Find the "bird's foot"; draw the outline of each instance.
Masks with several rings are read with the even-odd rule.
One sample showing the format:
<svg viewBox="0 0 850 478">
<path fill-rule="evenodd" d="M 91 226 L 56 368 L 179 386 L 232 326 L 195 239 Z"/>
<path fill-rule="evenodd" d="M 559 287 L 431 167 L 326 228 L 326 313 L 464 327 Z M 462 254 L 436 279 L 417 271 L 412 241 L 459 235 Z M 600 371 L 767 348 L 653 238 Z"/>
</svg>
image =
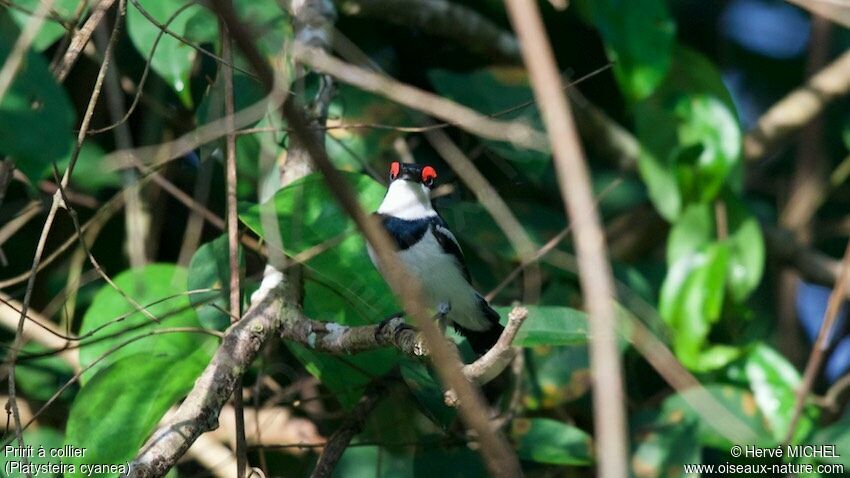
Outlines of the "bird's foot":
<svg viewBox="0 0 850 478">
<path fill-rule="evenodd" d="M 436 313 L 434 317 L 436 319 L 445 319 L 451 310 L 451 304 L 443 302 L 438 304 Z"/>
<path fill-rule="evenodd" d="M 404 318 L 404 312 L 398 312 L 382 320 L 375 329 L 375 335 L 376 339 L 384 333 L 388 327 L 393 330 L 396 335 L 405 330 L 415 330 L 415 328 L 407 324 Z"/>
</svg>

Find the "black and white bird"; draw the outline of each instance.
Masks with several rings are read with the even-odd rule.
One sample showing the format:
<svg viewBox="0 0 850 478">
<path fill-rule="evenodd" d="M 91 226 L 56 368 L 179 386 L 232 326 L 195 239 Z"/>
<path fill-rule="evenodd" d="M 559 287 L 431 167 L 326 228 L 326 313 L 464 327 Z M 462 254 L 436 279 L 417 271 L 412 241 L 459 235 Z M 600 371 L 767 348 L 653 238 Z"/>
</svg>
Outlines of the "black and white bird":
<svg viewBox="0 0 850 478">
<path fill-rule="evenodd" d="M 435 169 L 430 166 L 392 162 L 389 175 L 390 183 L 385 198 L 376 213 L 380 218 L 385 229 L 394 240 L 399 251 L 400 258 L 411 275 L 419 281 L 427 305 L 468 340 L 474 352 L 481 355 L 494 345 L 504 328 L 499 324 L 499 315 L 473 287 L 462 251 L 455 237 L 432 205 L 430 195 L 437 176 Z M 373 263 L 378 266 L 374 251 L 370 248 L 368 252 Z"/>
</svg>

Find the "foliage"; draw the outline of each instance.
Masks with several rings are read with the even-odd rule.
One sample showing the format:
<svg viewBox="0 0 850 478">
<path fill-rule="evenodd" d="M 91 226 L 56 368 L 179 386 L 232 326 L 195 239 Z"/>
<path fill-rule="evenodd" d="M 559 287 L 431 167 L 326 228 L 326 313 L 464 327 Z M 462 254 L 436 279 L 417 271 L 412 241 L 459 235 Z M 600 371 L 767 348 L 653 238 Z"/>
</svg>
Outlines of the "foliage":
<svg viewBox="0 0 850 478">
<path fill-rule="evenodd" d="M 683 475 L 688 464 L 753 463 L 728 455 L 732 445 L 774 447 L 783 444 L 793 421 L 804 358 L 812 346 L 783 319 L 795 315 L 782 268 L 806 258 L 771 257 L 764 232 L 790 224 L 786 202 L 800 200 L 792 188 L 801 160 L 782 150 L 765 167 L 750 167 L 743 154 L 748 130 L 756 115 L 801 81 L 809 61 L 800 55 L 780 61 L 729 40 L 726 5 L 699 6 L 683 0 L 576 0 L 563 12 L 542 3 L 553 48 L 566 80 L 611 62 L 612 67 L 574 86 L 588 98 L 572 97 L 605 228 L 615 277 L 629 417 L 630 472 L 639 477 Z M 25 342 L 15 367 L 18 400 L 40 414 L 22 437 L 35 447 L 85 446 L 86 456 L 63 461 L 79 465 L 129 462 L 170 408 L 179 405 L 211 359 L 231 321 L 228 238 L 213 220 L 198 229 L 197 217 L 225 216 L 224 139 L 192 143 L 224 118 L 225 83 L 220 19 L 204 4 L 185 0 L 130 0 L 107 82 L 91 120 L 94 128 L 112 124 L 138 98 L 128 121 L 100 134 L 86 134 L 78 151 L 75 139 L 96 79 L 104 42 L 94 41 L 61 85 L 51 71 L 67 47 L 67 27 L 80 24 L 93 8 L 72 0 L 57 0 L 0 102 L 0 160 L 10 159 L 22 174 L 0 193 L 0 279 L 5 297 L 22 302 L 27 284 L 14 278 L 29 271 L 46 215 L 25 213 L 49 203 L 56 188 L 53 173 L 77 161 L 66 192 L 100 270 L 95 272 L 75 236 L 68 210 L 60 207 L 44 248 L 44 267 L 36 277 L 30 308 L 33 319 L 43 316 L 71 350 L 73 360 L 38 341 Z M 439 170 L 436 206 L 461 244 L 475 286 L 485 295 L 521 264 L 517 251 L 465 181 L 432 149 L 425 129 L 445 131 L 498 192 L 533 242 L 541 247 L 569 226 L 551 154 L 469 134 L 455 124 L 434 124 L 420 112 L 339 82 L 328 106 L 325 148 L 364 210 L 375 211 L 385 194 L 388 163 L 409 157 Z M 446 405 L 443 386 L 432 366 L 388 347 L 346 356 L 319 353 L 308 344 L 271 340 L 245 374 L 246 406 L 280 406 L 331 436 L 376 379 L 391 384 L 336 467 L 335 477 L 487 476 L 474 439 L 466 434 L 456 408 Z M 595 449 L 592 386 L 589 326 L 569 235 L 540 257 L 538 277 L 524 272 L 496 292 L 492 302 L 504 325 L 516 301 L 530 312 L 514 343 L 521 351 L 521 371 L 506 373 L 483 388 L 528 476 L 592 476 L 606 450 Z M 280 187 L 279 166 L 289 164 L 293 137 L 273 107 L 237 135 L 239 226 L 244 243 L 296 259 L 303 284 L 301 310 L 310 319 L 349 326 L 375 324 L 401 310 L 399 303 L 370 260 L 364 239 L 317 172 Z M 500 121 L 521 121 L 542 132 L 546 129 L 523 65 L 493 61 L 425 26 L 393 25 L 376 18 L 360 18 L 346 2 L 337 2 L 338 55 L 375 66 L 403 82 L 434 92 Z M 823 156 L 816 172 L 834 171 L 820 189 L 809 224 L 796 231 L 813 249 L 836 257 L 846 244 L 848 121 L 842 109 L 824 116 L 819 149 L 803 143 L 799 151 Z M 322 83 L 316 74 L 294 67 L 291 52 L 295 22 L 277 0 L 234 0 L 234 8 L 255 39 L 261 55 L 287 76 L 294 100 L 309 107 Z M 765 459 L 762 464 L 839 463 L 850 454 L 850 414 L 843 398 L 838 411 L 807 400 L 791 438 L 793 444 L 834 444 L 840 457 Z M 251 449 L 248 460 L 294 476 L 310 476 L 317 453 L 280 442 L 281 448 Z M 0 1 L 0 66 L 5 65 L 39 3 L 35 0 Z M 242 111 L 267 95 L 237 48 L 233 61 L 235 109 Z M 239 248 L 242 311 L 248 307 L 268 259 L 250 247 Z M 601 111 L 623 127 L 637 145 L 630 170 L 613 134 L 600 146 L 592 126 Z M 826 294 L 799 294 L 809 336 L 821 325 Z M 459 2 L 499 28 L 510 30 L 501 2 Z M 143 169 L 121 169 L 116 150 L 137 145 Z M 133 266 L 125 251 L 134 239 L 145 244 L 148 264 Z M 641 355 L 666 345 L 682 369 Z M 187 459 L 170 476 L 208 472 Z M 463 337 L 448 329 L 467 361 L 474 359 Z M 140 208 L 121 208 L 138 182 Z M 151 146 L 168 143 L 183 149 L 176 159 Z M 636 319 L 660 341 L 640 342 Z M 673 388 L 664 378 L 689 384 L 688 372 L 701 386 Z M 811 391 L 822 396 L 830 385 L 820 376 Z M 848 32 L 833 29 L 834 44 L 847 44 Z M 128 233 L 131 221 L 139 221 L 144 238 Z M 836 352 L 830 370 L 850 367 Z M 6 330 L 3 339 L 11 346 L 15 334 Z M 524 288 L 539 278 L 539 291 Z M 110 12 L 101 28 L 116 20 Z"/>
</svg>

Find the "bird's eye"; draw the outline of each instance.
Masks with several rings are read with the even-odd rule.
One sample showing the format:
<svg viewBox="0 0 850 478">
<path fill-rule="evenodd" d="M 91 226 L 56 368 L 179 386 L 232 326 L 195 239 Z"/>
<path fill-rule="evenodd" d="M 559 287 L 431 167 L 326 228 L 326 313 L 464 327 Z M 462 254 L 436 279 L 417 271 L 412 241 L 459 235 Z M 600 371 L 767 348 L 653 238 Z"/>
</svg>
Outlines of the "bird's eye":
<svg viewBox="0 0 850 478">
<path fill-rule="evenodd" d="M 390 172 L 390 180 L 394 180 L 398 177 L 400 170 L 400 163 L 398 162 L 393 162 L 391 163 Z"/>
<path fill-rule="evenodd" d="M 432 187 L 437 176 L 436 172 L 434 168 L 430 166 L 425 166 L 422 170 L 421 177 L 422 183 L 428 187 Z"/>
</svg>

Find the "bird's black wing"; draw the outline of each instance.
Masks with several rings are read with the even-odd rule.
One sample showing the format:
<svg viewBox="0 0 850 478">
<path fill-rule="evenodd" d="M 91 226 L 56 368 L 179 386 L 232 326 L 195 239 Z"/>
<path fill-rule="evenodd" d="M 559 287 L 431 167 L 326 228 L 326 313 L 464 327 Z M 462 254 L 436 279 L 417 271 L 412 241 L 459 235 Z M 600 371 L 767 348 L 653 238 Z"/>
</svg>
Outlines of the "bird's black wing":
<svg viewBox="0 0 850 478">
<path fill-rule="evenodd" d="M 467 281 L 471 283 L 471 278 L 465 262 L 464 256 L 460 246 L 457 240 L 453 234 L 448 228 L 444 220 L 438 215 L 430 218 L 431 229 L 432 233 L 435 237 L 443 250 L 448 254 L 453 255 L 462 271 Z"/>
</svg>

